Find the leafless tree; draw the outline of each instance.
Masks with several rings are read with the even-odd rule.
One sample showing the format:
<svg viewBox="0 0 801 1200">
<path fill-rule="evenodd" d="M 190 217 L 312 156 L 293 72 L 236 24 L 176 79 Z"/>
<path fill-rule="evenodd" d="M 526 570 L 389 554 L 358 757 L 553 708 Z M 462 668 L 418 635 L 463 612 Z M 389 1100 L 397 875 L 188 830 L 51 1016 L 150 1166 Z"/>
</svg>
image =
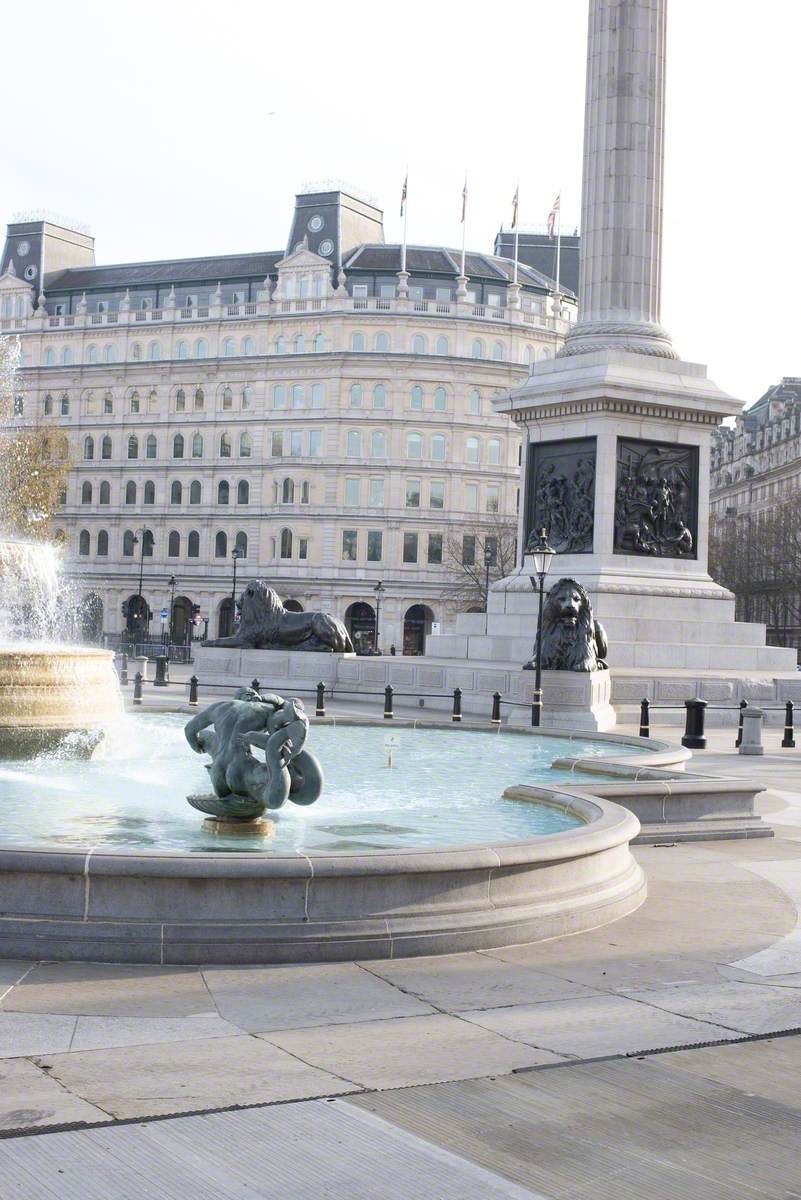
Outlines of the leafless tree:
<svg viewBox="0 0 801 1200">
<path fill-rule="evenodd" d="M 459 526 L 459 532 L 447 535 L 442 559 L 451 572 L 451 582 L 447 585 L 446 594 L 463 611 L 487 611 L 487 585 L 512 573 L 517 563 L 517 521 L 507 516 L 495 513 L 476 517 L 472 524 Z"/>
</svg>

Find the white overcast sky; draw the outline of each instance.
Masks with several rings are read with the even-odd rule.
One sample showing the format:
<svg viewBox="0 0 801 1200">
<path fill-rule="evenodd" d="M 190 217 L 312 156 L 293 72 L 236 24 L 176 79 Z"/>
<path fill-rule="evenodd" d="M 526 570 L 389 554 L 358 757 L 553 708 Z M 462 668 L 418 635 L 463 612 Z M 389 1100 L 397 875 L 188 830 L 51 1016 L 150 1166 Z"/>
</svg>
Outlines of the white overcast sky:
<svg viewBox="0 0 801 1200">
<path fill-rule="evenodd" d="M 521 224 L 543 225 L 557 190 L 562 192 L 563 231 L 579 223 L 587 0 L 511 0 L 499 5 L 461 1 L 306 0 L 302 5 L 260 0 L 140 0 L 135 4 L 39 0 L 34 4 L 5 4 L 1 17 L 0 221 L 20 210 L 48 208 L 90 225 L 100 263 L 282 248 L 296 191 L 306 182 L 337 178 L 357 184 L 384 208 L 387 240 L 400 239 L 399 195 L 409 165 L 409 241 L 459 245 L 461 192 L 465 170 L 469 176 L 468 243 L 489 251 L 500 222 L 510 220 L 512 194 L 519 178 Z M 706 363 L 716 382 L 749 404 L 782 375 L 801 375 L 799 207 L 799 0 L 669 0 L 669 26 L 663 318 L 682 357 Z"/>
</svg>

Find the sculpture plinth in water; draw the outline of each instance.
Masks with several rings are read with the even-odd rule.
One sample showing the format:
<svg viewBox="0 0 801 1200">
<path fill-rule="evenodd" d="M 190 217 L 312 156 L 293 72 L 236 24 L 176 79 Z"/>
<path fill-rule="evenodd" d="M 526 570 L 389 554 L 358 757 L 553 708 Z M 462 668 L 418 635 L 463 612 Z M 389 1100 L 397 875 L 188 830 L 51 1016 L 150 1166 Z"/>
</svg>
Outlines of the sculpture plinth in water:
<svg viewBox="0 0 801 1200">
<path fill-rule="evenodd" d="M 299 805 L 310 805 L 319 798 L 323 784 L 322 769 L 316 757 L 304 749 L 309 723 L 302 702 L 297 699 L 286 699 L 271 693 L 260 694 L 252 689 L 241 689 L 233 699 L 216 702 L 192 719 L 185 728 L 186 739 L 194 751 L 211 754 L 212 761 L 207 767 L 214 792 L 210 795 L 192 795 L 187 798 L 190 805 L 216 819 L 228 823 L 250 823 L 259 819 L 267 810 L 276 811 L 288 800 Z M 264 750 L 263 762 L 252 753 L 253 748 Z"/>
</svg>

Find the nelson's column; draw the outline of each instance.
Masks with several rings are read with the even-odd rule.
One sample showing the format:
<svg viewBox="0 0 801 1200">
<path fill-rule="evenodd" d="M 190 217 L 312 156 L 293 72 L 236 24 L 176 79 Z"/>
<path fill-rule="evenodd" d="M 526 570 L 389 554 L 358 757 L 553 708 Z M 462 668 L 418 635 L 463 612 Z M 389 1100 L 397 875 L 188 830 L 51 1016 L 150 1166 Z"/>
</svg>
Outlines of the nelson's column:
<svg viewBox="0 0 801 1200">
<path fill-rule="evenodd" d="M 660 322 L 666 0 L 590 0 L 583 166 L 581 265 L 578 320 L 556 359 L 536 365 L 528 381 L 496 405 L 520 426 L 524 436 L 520 545 L 543 525 L 558 555 L 551 575 L 576 577 L 589 589 L 596 614 L 608 629 L 614 700 L 619 704 L 644 697 L 675 701 L 697 695 L 720 700 L 793 696 L 792 686 L 776 676 L 795 671 L 795 651 L 765 646 L 763 625 L 734 623 L 734 596 L 711 579 L 707 569 L 710 440 L 713 428 L 742 407 L 707 378 L 704 366 L 680 360 Z M 537 609 L 530 579 L 531 559 L 527 555 L 519 572 L 493 585 L 484 636 L 468 636 L 467 655 L 497 664 L 523 663 L 530 656 Z M 460 632 L 479 631 L 468 616 Z"/>
</svg>

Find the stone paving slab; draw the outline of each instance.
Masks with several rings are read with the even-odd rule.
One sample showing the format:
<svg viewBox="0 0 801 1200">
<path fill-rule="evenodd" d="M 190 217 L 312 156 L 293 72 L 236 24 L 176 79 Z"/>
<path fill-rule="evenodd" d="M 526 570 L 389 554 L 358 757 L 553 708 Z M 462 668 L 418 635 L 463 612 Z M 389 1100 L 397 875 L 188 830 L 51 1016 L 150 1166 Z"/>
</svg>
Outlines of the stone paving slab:
<svg viewBox="0 0 801 1200">
<path fill-rule="evenodd" d="M 801 1115 L 801 1035 L 790 1035 L 782 1037 L 742 1043 L 732 1046 L 708 1047 L 672 1053 L 660 1056 L 660 1063 L 675 1070 L 696 1075 L 745 1092 L 748 1097 L 757 1096 L 793 1109 Z"/>
<path fill-rule="evenodd" d="M 655 1007 L 698 1020 L 716 1023 L 743 1033 L 759 1034 L 801 1027 L 801 993 L 789 988 L 781 988 L 733 981 L 711 984 L 677 984 L 628 992 L 629 997 Z"/>
<path fill-rule="evenodd" d="M 207 968 L 202 972 L 220 1015 L 248 1032 L 260 1032 L 428 1014 L 433 1011 L 431 1006 L 409 996 L 353 963 L 255 968 Z"/>
<path fill-rule="evenodd" d="M 352 1090 L 352 1084 L 304 1062 L 269 1043 L 246 1035 L 216 1038 L 173 1044 L 162 1044 L 53 1055 L 35 1061 L 70 1092 L 120 1118 L 169 1114 L 210 1108 L 303 1099 L 323 1095 L 333 1095 Z"/>
<path fill-rule="evenodd" d="M 5 960 L 0 962 L 0 1003 L 11 988 L 19 982 L 32 967 L 33 963 L 16 960 Z"/>
<path fill-rule="evenodd" d="M 564 1055 L 583 1059 L 611 1055 L 624 1055 L 640 1051 L 734 1038 L 738 1035 L 718 1024 L 689 1019 L 619 995 L 600 996 L 463 1013 L 464 1019 L 507 1038 Z"/>
<path fill-rule="evenodd" d="M 63 1087 L 46 1072 L 27 1059 L 21 1058 L 0 1061 L 0 1131 L 22 1128 L 35 1128 L 75 1122 L 89 1123 L 108 1119 L 105 1112 L 73 1095 Z M 0 1177 L 0 1195 L 3 1195 L 3 1183 Z"/>
<path fill-rule="evenodd" d="M 0 1059 L 61 1052 L 69 1049 L 77 1022 L 76 1016 L 41 1014 L 24 1014 L 0 1012 Z"/>
<path fill-rule="evenodd" d="M 23 1138 L 0 1144 L 0 1171 L 4 1200 L 184 1200 L 247 1200 L 306 1200 L 310 1197 L 355 1200 L 548 1200 L 541 1195 L 364 1111 L 334 1103 L 313 1101 L 252 1111 L 194 1116 L 150 1123 Z"/>
<path fill-rule="evenodd" d="M 64 962 L 38 964 L 5 996 L 2 1010 L 130 1017 L 181 1017 L 215 1013 L 215 1005 L 197 968 L 181 968 Z"/>
<path fill-rule="evenodd" d="M 431 958 L 418 958 L 391 960 L 372 960 L 364 965 L 365 969 L 400 988 L 449 1012 L 459 1012 L 469 1009 L 505 1006 L 513 1004 L 597 994 L 594 989 L 537 970 L 525 965 L 510 963 L 483 953 L 468 953 Z"/>
<path fill-rule="evenodd" d="M 557 1061 L 558 1055 L 512 1042 L 452 1016 L 437 1015 L 271 1033 L 259 1035 L 303 1060 L 360 1086 L 370 1088 L 399 1087 L 430 1082 L 490 1075 Z"/>
<path fill-rule="evenodd" d="M 237 1036 L 242 1031 L 234 1025 L 215 1015 L 192 1016 L 184 1018 L 79 1016 L 69 1049 L 72 1052 L 117 1047 L 191 1041 L 209 1038 Z"/>
</svg>

